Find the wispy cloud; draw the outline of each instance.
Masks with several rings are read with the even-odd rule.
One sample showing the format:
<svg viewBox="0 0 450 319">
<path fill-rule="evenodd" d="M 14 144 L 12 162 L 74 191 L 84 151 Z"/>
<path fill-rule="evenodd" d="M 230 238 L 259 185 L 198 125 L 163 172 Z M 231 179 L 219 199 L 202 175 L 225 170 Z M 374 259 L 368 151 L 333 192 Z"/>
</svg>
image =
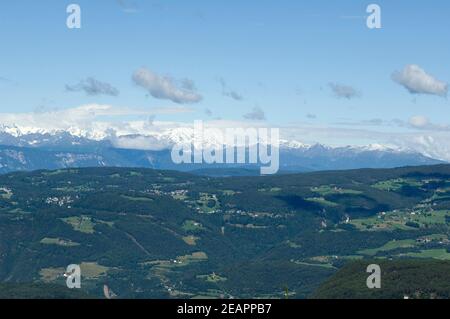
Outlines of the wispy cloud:
<svg viewBox="0 0 450 319">
<path fill-rule="evenodd" d="M 448 92 L 448 84 L 435 78 L 435 77 L 429 74 L 423 69 L 420 66 L 411 64 L 413 65 L 408 65 L 401 71 L 395 71 L 392 75 L 392 80 L 401 85 L 405 88 L 412 94 L 424 94 L 435 95 L 443 97 L 446 97 Z"/>
<path fill-rule="evenodd" d="M 127 0 L 116 0 L 116 2 L 125 13 L 134 13 L 138 12 L 138 6 L 136 2 L 135 1 Z"/>
<path fill-rule="evenodd" d="M 230 89 L 227 84 L 227 83 L 224 78 L 219 78 L 218 80 L 221 85 L 222 89 L 222 95 L 232 98 L 232 99 L 237 101 L 241 101 L 245 98 L 242 95 L 234 90 Z"/>
<path fill-rule="evenodd" d="M 90 96 L 106 95 L 113 96 L 119 96 L 119 90 L 110 84 L 105 82 L 99 81 L 92 77 L 88 77 L 90 78 L 85 79 L 74 85 L 66 85 L 66 90 L 72 92 L 83 92 Z"/>
<path fill-rule="evenodd" d="M 410 130 L 437 131 L 446 132 L 450 132 L 450 125 L 441 124 L 433 123 L 427 116 L 421 115 L 415 115 L 406 120 L 397 119 L 385 120 L 378 118 L 371 119 L 367 120 L 353 121 L 341 121 L 332 124 L 334 125 L 352 127 L 366 127 L 401 128 Z"/>
<path fill-rule="evenodd" d="M 373 118 L 373 119 L 354 121 L 350 120 L 346 120 L 346 119 L 333 123 L 334 125 L 347 126 L 391 126 L 394 122 L 394 120 L 385 120 L 378 118 Z"/>
<path fill-rule="evenodd" d="M 262 121 L 266 119 L 265 112 L 259 107 L 254 107 L 252 111 L 244 115 L 244 119 L 251 120 Z"/>
<path fill-rule="evenodd" d="M 177 80 L 170 76 L 165 76 L 159 75 L 146 68 L 140 68 L 133 73 L 132 80 L 136 85 L 143 88 L 149 92 L 154 98 L 159 99 L 169 100 L 175 103 L 181 104 L 196 103 L 200 102 L 203 97 L 197 93 L 193 80 L 187 79 Z"/>
<path fill-rule="evenodd" d="M 5 84 L 17 86 L 18 84 L 11 79 L 6 77 L 0 76 L 0 83 L 4 83 Z"/>
<path fill-rule="evenodd" d="M 361 93 L 356 89 L 351 86 L 337 83 L 330 82 L 332 83 L 329 83 L 329 86 L 333 93 L 335 97 L 340 98 L 351 99 L 356 98 L 361 96 Z"/>
</svg>

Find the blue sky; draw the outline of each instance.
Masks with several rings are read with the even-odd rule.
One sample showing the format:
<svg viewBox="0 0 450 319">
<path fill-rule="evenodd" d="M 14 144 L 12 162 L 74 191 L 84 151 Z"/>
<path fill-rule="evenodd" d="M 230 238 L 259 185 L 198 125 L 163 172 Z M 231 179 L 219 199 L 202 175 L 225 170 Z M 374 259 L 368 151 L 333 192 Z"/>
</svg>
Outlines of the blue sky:
<svg viewBox="0 0 450 319">
<path fill-rule="evenodd" d="M 378 123 L 379 131 L 413 129 L 443 131 L 449 123 L 450 103 L 443 94 L 429 94 L 420 88 L 413 94 L 391 78 L 394 72 L 405 70 L 406 66 L 416 65 L 439 84 L 447 84 L 450 80 L 450 40 L 450 3 L 444 0 L 424 1 L 335 1 L 203 0 L 177 1 L 101 0 L 71 1 L 53 0 L 33 1 L 17 0 L 2 3 L 0 7 L 0 41 L 1 45 L 0 80 L 1 113 L 32 112 L 36 110 L 66 109 L 92 103 L 143 109 L 180 107 L 189 108 L 191 112 L 157 115 L 160 121 L 191 121 L 198 119 L 218 118 L 237 121 L 251 119 L 255 107 L 264 114 L 266 121 L 280 126 L 301 123 L 325 127 L 348 125 L 369 128 Z M 168 76 L 177 87 L 184 78 L 190 80 L 201 100 L 194 103 L 176 103 L 162 96 L 156 97 L 148 91 L 148 85 L 133 83 L 133 74 L 142 68 L 157 76 Z M 119 90 L 119 95 L 89 95 L 79 87 L 89 78 Z M 66 7 L 71 3 L 80 4 L 82 11 L 82 29 L 70 31 L 66 26 Z M 366 25 L 366 6 L 375 2 L 382 8 L 382 30 L 369 30 Z M 353 90 L 350 98 L 336 96 L 329 84 L 333 82 L 338 92 Z M 419 125 L 408 126 L 415 115 L 427 119 Z"/>
</svg>

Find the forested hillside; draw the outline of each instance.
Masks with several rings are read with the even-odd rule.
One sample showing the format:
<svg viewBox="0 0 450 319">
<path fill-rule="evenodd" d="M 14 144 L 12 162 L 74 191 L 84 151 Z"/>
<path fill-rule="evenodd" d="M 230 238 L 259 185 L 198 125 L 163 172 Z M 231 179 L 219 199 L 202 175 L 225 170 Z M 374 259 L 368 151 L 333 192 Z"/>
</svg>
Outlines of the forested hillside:
<svg viewBox="0 0 450 319">
<path fill-rule="evenodd" d="M 260 297 L 283 298 L 306 298 L 345 265 L 359 259 L 361 267 L 351 268 L 365 284 L 366 273 L 362 265 L 374 260 L 450 260 L 450 165 L 377 170 L 359 170 L 259 177 L 254 176 L 223 178 L 204 177 L 175 172 L 143 169 L 93 168 L 15 173 L 0 176 L 0 283 L 28 283 L 65 284 L 64 272 L 68 264 L 80 264 L 82 272 L 82 293 L 103 298 L 105 284 L 113 297 L 122 298 L 253 298 Z M 331 296 L 319 291 L 316 296 L 344 297 L 344 288 L 337 287 Z M 436 273 L 436 280 L 447 280 L 444 271 Z M 439 296 L 445 296 L 445 286 L 438 286 Z M 397 292 L 385 297 L 398 297 Z"/>
<path fill-rule="evenodd" d="M 373 262 L 379 264 L 382 270 L 381 289 L 368 289 L 365 283 L 367 276 L 365 272 L 367 266 L 367 262 L 361 261 L 350 263 L 340 270 L 332 278 L 328 280 L 315 292 L 312 297 L 322 299 L 450 299 L 450 261 L 432 260 L 396 260 L 386 261 L 374 260 Z"/>
</svg>

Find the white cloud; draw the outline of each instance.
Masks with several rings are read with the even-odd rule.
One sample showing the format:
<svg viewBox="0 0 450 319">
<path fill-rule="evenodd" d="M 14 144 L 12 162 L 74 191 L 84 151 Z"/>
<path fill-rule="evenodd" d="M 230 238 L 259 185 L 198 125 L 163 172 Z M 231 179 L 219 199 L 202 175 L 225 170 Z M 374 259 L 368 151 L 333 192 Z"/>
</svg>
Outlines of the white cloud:
<svg viewBox="0 0 450 319">
<path fill-rule="evenodd" d="M 409 119 L 409 123 L 412 127 L 417 128 L 424 128 L 429 126 L 430 125 L 430 121 L 429 120 L 426 116 L 418 115 L 416 116 L 414 116 Z"/>
<path fill-rule="evenodd" d="M 416 116 L 411 117 L 408 123 L 410 127 L 416 129 L 421 130 L 441 132 L 450 132 L 450 125 L 440 124 L 434 123 L 429 120 L 426 116 L 418 115 Z"/>
<path fill-rule="evenodd" d="M 145 89 L 155 98 L 169 100 L 178 104 L 197 103 L 202 100 L 202 96 L 196 92 L 194 82 L 189 79 L 185 79 L 178 81 L 169 76 L 162 76 L 157 74 L 146 68 L 140 68 L 134 72 L 132 78 L 135 84 Z"/>
<path fill-rule="evenodd" d="M 392 142 L 401 147 L 413 150 L 422 154 L 429 157 L 440 160 L 446 161 L 450 161 L 450 134 L 447 132 L 439 132 L 441 133 L 423 134 L 412 134 L 396 136 L 391 137 Z"/>
<path fill-rule="evenodd" d="M 404 87 L 412 94 L 427 94 L 440 96 L 444 97 L 447 96 L 448 90 L 448 84 L 437 79 L 428 73 L 418 65 L 408 65 L 401 71 L 397 71 L 392 74 L 392 79 L 396 82 Z"/>
</svg>

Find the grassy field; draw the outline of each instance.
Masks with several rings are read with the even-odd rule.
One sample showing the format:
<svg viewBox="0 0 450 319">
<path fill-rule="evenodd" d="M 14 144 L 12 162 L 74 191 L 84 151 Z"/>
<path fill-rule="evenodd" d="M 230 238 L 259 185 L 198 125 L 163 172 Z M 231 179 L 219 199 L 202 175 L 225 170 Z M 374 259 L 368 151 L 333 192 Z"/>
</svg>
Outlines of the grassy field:
<svg viewBox="0 0 450 319">
<path fill-rule="evenodd" d="M 331 185 L 321 185 L 323 186 L 316 187 L 312 187 L 311 190 L 312 192 L 320 194 L 322 196 L 345 194 L 346 195 L 359 195 L 363 193 L 360 191 L 349 189 L 345 189 L 337 186 Z"/>
<path fill-rule="evenodd" d="M 1 198 L 8 200 L 10 200 L 13 194 L 13 193 L 10 189 L 6 188 L 0 188 L 0 194 Z"/>
<path fill-rule="evenodd" d="M 134 197 L 125 195 L 121 195 L 120 197 L 127 200 L 141 202 L 152 202 L 153 200 L 153 199 L 146 197 Z"/>
<path fill-rule="evenodd" d="M 312 202 L 325 206 L 334 207 L 338 206 L 339 205 L 333 202 L 329 201 L 322 197 L 314 197 L 312 198 L 308 198 L 305 200 Z"/>
<path fill-rule="evenodd" d="M 295 264 L 300 265 L 316 267 L 319 267 L 329 269 L 337 269 L 330 263 L 311 263 L 299 261 L 294 261 Z"/>
<path fill-rule="evenodd" d="M 84 262 L 80 264 L 82 278 L 93 280 L 97 279 L 107 274 L 110 269 L 109 267 L 102 266 L 95 262 Z M 63 280 L 66 269 L 62 267 L 50 267 L 48 268 L 44 268 L 40 270 L 39 274 L 42 281 L 47 282 L 54 282 L 58 280 Z"/>
<path fill-rule="evenodd" d="M 416 258 L 431 258 L 441 260 L 450 260 L 450 253 L 445 249 L 430 249 L 428 250 L 423 250 L 422 249 L 420 253 L 413 253 L 413 252 L 405 254 L 405 256 Z"/>
<path fill-rule="evenodd" d="M 200 275 L 196 277 L 199 279 L 204 280 L 211 283 L 216 283 L 223 282 L 227 280 L 227 278 L 221 276 L 216 274 L 217 273 L 211 273 L 213 274 L 205 275 Z"/>
<path fill-rule="evenodd" d="M 185 243 L 191 246 L 196 246 L 197 242 L 200 238 L 195 236 L 186 236 L 182 238 Z"/>
<path fill-rule="evenodd" d="M 95 233 L 94 228 L 95 224 L 93 223 L 92 218 L 87 216 L 82 216 L 78 217 L 76 216 L 72 216 L 74 217 L 70 217 L 62 219 L 64 222 L 72 226 L 74 230 L 84 233 L 91 234 Z"/>
<path fill-rule="evenodd" d="M 384 252 L 394 250 L 400 248 L 410 248 L 415 247 L 416 243 L 416 241 L 412 239 L 408 239 L 406 240 L 397 240 L 391 241 L 384 245 L 380 247 L 371 249 L 367 249 L 359 251 L 358 253 L 365 255 L 371 256 L 375 256 L 378 252 Z"/>
<path fill-rule="evenodd" d="M 93 190 L 92 188 L 91 188 L 87 185 L 81 185 L 77 186 L 72 186 L 58 187 L 53 189 L 59 192 L 76 193 L 85 192 L 89 192 Z"/>
<path fill-rule="evenodd" d="M 193 220 L 188 220 L 183 223 L 182 228 L 185 232 L 197 233 L 198 232 L 204 230 L 202 224 Z"/>
<path fill-rule="evenodd" d="M 54 268 L 48 267 L 50 268 L 44 268 L 40 270 L 39 274 L 42 281 L 47 283 L 57 281 L 55 280 L 59 279 L 63 278 L 63 273 L 64 275 L 65 269 L 63 268 Z"/>
<path fill-rule="evenodd" d="M 399 179 L 394 179 L 383 181 L 381 181 L 371 186 L 373 187 L 380 190 L 389 192 L 392 191 L 396 191 L 400 190 L 400 189 L 405 186 L 420 187 L 424 184 L 420 181 L 417 181 L 412 179 L 398 178 Z"/>
<path fill-rule="evenodd" d="M 265 188 L 258 189 L 259 192 L 266 192 L 273 193 L 277 193 L 282 191 L 282 188 L 278 187 L 274 187 L 270 188 L 267 189 Z"/>
<path fill-rule="evenodd" d="M 406 211 L 401 210 L 388 212 L 382 212 L 375 216 L 361 219 L 356 219 L 349 222 L 353 225 L 359 230 L 364 231 L 390 231 L 398 229 L 401 230 L 409 230 L 415 228 L 427 228 L 447 224 L 446 216 L 450 216 L 450 212 L 446 210 L 415 209 Z"/>
<path fill-rule="evenodd" d="M 220 208 L 220 204 L 218 199 L 216 195 L 215 194 L 201 193 L 200 194 L 200 199 L 196 201 L 197 207 L 198 207 L 200 212 L 203 213 L 212 213 L 216 211 L 216 210 Z"/>
<path fill-rule="evenodd" d="M 73 247 L 78 246 L 81 244 L 72 241 L 70 240 L 58 238 L 43 238 L 40 242 L 41 244 L 48 245 L 54 245 L 66 247 Z"/>
<path fill-rule="evenodd" d="M 80 264 L 81 272 L 82 276 L 87 278 L 90 279 L 95 279 L 107 274 L 106 273 L 111 269 L 108 267 L 102 266 L 95 262 L 85 262 Z"/>
<path fill-rule="evenodd" d="M 222 193 L 224 196 L 235 196 L 233 195 L 237 194 L 237 192 L 232 190 L 223 190 Z"/>
</svg>

